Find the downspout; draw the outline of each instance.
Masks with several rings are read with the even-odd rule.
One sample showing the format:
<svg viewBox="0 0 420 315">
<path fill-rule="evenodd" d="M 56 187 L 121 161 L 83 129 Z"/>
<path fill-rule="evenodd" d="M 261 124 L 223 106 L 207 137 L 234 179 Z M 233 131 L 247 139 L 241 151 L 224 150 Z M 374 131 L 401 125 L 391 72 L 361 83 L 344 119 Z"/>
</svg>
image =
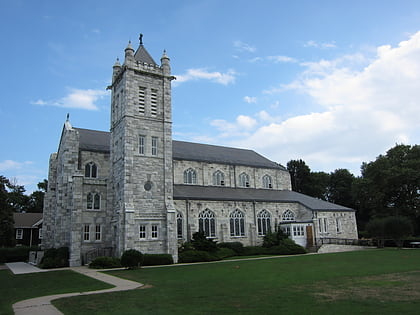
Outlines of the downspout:
<svg viewBox="0 0 420 315">
<path fill-rule="evenodd" d="M 189 217 L 189 212 L 190 206 L 189 199 L 186 199 L 186 225 L 187 229 L 186 227 L 187 237 L 187 242 L 191 241 L 190 240 L 190 234 Z"/>
</svg>

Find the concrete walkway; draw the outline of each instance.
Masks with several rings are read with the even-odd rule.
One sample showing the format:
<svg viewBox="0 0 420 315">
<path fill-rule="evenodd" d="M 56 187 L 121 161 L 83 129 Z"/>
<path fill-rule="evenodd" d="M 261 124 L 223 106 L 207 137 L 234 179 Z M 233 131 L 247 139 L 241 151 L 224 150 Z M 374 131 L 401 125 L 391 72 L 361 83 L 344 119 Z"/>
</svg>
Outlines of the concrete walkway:
<svg viewBox="0 0 420 315">
<path fill-rule="evenodd" d="M 97 294 L 111 292 L 130 290 L 138 288 L 143 286 L 143 284 L 133 281 L 127 280 L 110 275 L 82 266 L 83 267 L 60 268 L 60 270 L 71 270 L 107 283 L 113 285 L 113 288 L 94 291 L 61 294 L 39 297 L 18 302 L 12 305 L 15 315 L 56 315 L 63 314 L 51 304 L 52 300 L 68 297 L 84 295 Z M 33 272 L 42 272 L 46 271 L 25 263 L 8 263 L 7 265 L 12 272 L 16 274 L 21 274 Z"/>
</svg>

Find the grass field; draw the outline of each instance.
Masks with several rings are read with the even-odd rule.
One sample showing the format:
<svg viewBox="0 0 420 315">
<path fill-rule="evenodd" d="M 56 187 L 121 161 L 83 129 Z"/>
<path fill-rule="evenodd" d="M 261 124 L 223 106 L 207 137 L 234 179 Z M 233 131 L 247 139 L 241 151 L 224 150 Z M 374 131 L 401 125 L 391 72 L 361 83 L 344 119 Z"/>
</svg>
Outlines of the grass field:
<svg viewBox="0 0 420 315">
<path fill-rule="evenodd" d="M 112 286 L 69 270 L 47 272 L 43 273 L 34 273 L 30 274 L 14 275 L 8 270 L 0 270 L 0 314 L 13 314 L 12 305 L 16 302 L 27 299 L 47 295 L 74 292 L 78 292 L 103 289 L 112 287 Z"/>
<path fill-rule="evenodd" d="M 131 291 L 69 298 L 55 301 L 55 305 L 66 314 L 225 314 L 233 313 L 262 314 L 418 314 L 420 310 L 420 250 L 405 250 L 387 249 L 331 254 L 299 256 L 250 261 L 225 262 L 210 264 L 143 269 L 130 271 L 113 271 L 112 274 L 147 284 L 146 288 Z"/>
</svg>

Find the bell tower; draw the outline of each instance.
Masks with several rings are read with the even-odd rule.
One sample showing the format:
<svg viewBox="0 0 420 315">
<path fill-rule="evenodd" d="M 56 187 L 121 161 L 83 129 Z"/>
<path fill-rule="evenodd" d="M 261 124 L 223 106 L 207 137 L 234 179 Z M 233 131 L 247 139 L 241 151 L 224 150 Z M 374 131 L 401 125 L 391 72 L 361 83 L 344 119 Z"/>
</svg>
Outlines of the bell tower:
<svg viewBox="0 0 420 315">
<path fill-rule="evenodd" d="M 176 217 L 173 202 L 172 135 L 171 82 L 174 78 L 171 74 L 170 61 L 165 51 L 162 56 L 160 66 L 155 62 L 143 45 L 143 36 L 140 34 L 140 43 L 138 48 L 135 52 L 130 41 L 125 50 L 125 58 L 122 66 L 118 59 L 113 67 L 112 85 L 109 87 L 112 91 L 111 120 L 111 183 L 110 187 L 114 212 L 113 221 L 114 245 L 119 255 L 126 249 L 136 249 L 144 253 L 169 253 L 177 261 Z"/>
</svg>

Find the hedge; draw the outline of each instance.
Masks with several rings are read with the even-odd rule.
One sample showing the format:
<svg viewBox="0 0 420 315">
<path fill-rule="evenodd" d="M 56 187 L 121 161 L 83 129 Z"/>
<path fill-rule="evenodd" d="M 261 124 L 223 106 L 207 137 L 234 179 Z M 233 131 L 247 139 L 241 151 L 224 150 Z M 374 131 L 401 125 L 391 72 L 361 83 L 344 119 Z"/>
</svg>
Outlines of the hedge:
<svg viewBox="0 0 420 315">
<path fill-rule="evenodd" d="M 173 264 L 173 259 L 172 255 L 168 254 L 144 254 L 143 259 L 143 264 L 144 266 L 163 265 L 168 265 Z"/>
<path fill-rule="evenodd" d="M 183 252 L 179 254 L 179 262 L 182 263 L 203 262 L 220 260 L 219 258 L 205 251 L 189 250 Z"/>
<path fill-rule="evenodd" d="M 119 258 L 111 257 L 101 256 L 96 258 L 89 264 L 89 268 L 99 269 L 106 268 L 117 268 L 121 267 L 121 262 Z"/>
</svg>

